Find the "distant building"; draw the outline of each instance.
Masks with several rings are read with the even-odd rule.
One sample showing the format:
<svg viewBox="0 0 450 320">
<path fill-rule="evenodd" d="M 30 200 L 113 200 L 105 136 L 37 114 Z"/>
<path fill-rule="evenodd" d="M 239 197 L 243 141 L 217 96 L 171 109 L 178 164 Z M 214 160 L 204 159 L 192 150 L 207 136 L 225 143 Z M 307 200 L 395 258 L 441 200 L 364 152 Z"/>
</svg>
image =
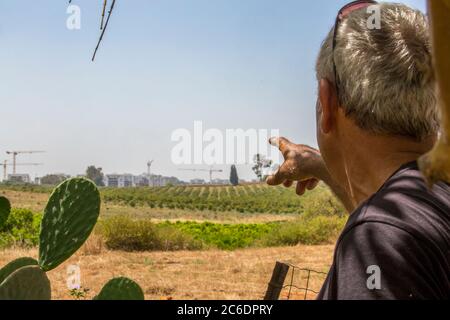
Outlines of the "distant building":
<svg viewBox="0 0 450 320">
<path fill-rule="evenodd" d="M 122 175 L 120 180 L 119 181 L 119 186 L 122 187 L 133 187 L 134 185 L 134 179 L 133 175 L 125 174 L 123 175 Z"/>
<path fill-rule="evenodd" d="M 170 185 L 180 185 L 185 184 L 177 178 L 175 177 L 167 177 L 159 175 L 151 175 L 149 181 L 149 186 L 154 187 L 164 187 Z"/>
<path fill-rule="evenodd" d="M 147 186 L 154 187 L 162 187 L 170 185 L 181 185 L 185 183 L 175 177 L 166 177 L 159 175 L 151 175 L 150 177 L 146 174 L 136 176 L 129 174 L 109 174 L 105 176 L 105 186 L 115 188 L 138 187 L 143 187 Z"/>
<path fill-rule="evenodd" d="M 159 175 L 151 175 L 149 178 L 149 186 L 152 187 L 158 187 L 162 186 L 162 179 L 163 177 Z"/>
<path fill-rule="evenodd" d="M 110 187 L 119 187 L 119 181 L 120 175 L 112 174 L 108 175 L 106 175 L 104 179 L 105 185 L 105 186 Z"/>
<path fill-rule="evenodd" d="M 183 183 L 177 178 L 175 177 L 164 177 L 163 176 L 162 181 L 163 186 L 172 185 L 179 185 Z"/>
<path fill-rule="evenodd" d="M 205 185 L 206 183 L 206 181 L 202 179 L 192 179 L 191 181 L 190 179 L 190 184 L 193 185 Z"/>
<path fill-rule="evenodd" d="M 213 179 L 211 183 L 211 184 L 216 185 L 230 185 L 230 180 L 222 179 Z"/>
<path fill-rule="evenodd" d="M 147 175 L 142 175 L 138 176 L 134 176 L 134 185 L 138 187 L 142 187 L 149 186 L 150 182 L 149 177 L 148 179 Z"/>
<path fill-rule="evenodd" d="M 30 175 L 28 174 L 8 174 L 8 180 L 9 182 L 18 183 L 29 183 L 31 182 Z"/>
<path fill-rule="evenodd" d="M 133 175 L 129 174 L 110 174 L 105 176 L 105 186 L 110 187 L 117 188 L 134 187 L 134 182 L 133 184 L 134 179 Z"/>
<path fill-rule="evenodd" d="M 48 174 L 40 178 L 39 179 L 39 184 L 46 185 L 57 185 L 69 178 L 70 178 L 70 176 L 65 174 L 60 173 L 57 173 L 53 174 Z"/>
</svg>

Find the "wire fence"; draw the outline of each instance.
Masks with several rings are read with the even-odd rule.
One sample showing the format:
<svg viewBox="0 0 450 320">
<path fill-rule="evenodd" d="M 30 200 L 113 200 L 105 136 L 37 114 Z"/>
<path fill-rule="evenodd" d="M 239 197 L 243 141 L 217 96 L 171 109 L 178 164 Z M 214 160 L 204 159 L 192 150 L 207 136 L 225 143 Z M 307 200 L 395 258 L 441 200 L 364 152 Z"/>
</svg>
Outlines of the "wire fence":
<svg viewBox="0 0 450 320">
<path fill-rule="evenodd" d="M 290 263 L 277 262 L 272 272 L 272 277 L 268 285 L 266 281 L 270 269 L 266 269 L 265 274 L 257 277 L 261 280 L 253 279 L 249 279 L 251 272 L 246 276 L 241 276 L 248 281 L 240 281 L 235 283 L 232 279 L 225 277 L 223 272 L 206 272 L 215 276 L 210 276 L 210 282 L 197 285 L 195 280 L 187 286 L 176 286 L 172 287 L 167 283 L 154 284 L 150 287 L 146 288 L 146 293 L 152 298 L 167 300 L 178 299 L 234 299 L 257 300 L 261 299 L 266 300 L 314 300 L 319 293 L 327 274 L 327 273 L 307 268 L 303 268 Z M 194 272 L 193 278 L 197 279 Z M 233 282 L 231 286 L 229 282 Z"/>
<path fill-rule="evenodd" d="M 272 277 L 267 290 L 265 297 L 266 300 L 311 300 L 316 298 L 327 275 L 326 273 L 306 268 L 302 268 L 289 263 L 277 262 L 273 271 Z"/>
</svg>

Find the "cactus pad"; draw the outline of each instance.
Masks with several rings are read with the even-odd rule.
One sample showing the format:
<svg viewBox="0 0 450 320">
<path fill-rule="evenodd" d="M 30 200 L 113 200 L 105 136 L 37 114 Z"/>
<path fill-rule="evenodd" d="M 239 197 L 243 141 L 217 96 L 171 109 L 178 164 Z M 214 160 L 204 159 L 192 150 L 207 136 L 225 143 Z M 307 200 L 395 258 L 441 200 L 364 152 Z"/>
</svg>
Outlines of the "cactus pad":
<svg viewBox="0 0 450 320">
<path fill-rule="evenodd" d="M 15 271 L 25 266 L 38 265 L 38 263 L 35 259 L 27 257 L 22 257 L 24 258 L 19 258 L 10 262 L 1 269 L 0 270 L 0 284 L 11 274 Z"/>
<path fill-rule="evenodd" d="M 66 181 L 59 185 L 52 193 L 45 209 L 41 225 L 39 244 L 39 264 L 44 271 L 48 271 L 54 269 L 66 260 L 82 246 L 91 233 L 97 221 L 100 210 L 100 195 L 98 190 L 94 183 L 89 180 L 82 178 L 74 178 Z"/>
<path fill-rule="evenodd" d="M 137 283 L 130 279 L 122 277 L 112 279 L 103 287 L 101 291 L 93 300 L 144 300 L 144 294 L 141 288 Z"/>
<path fill-rule="evenodd" d="M 25 266 L 15 271 L 6 278 L 0 285 L 0 300 L 51 300 L 51 292 L 50 283 L 44 271 L 43 271 L 37 266 Z"/>
<path fill-rule="evenodd" d="M 0 196 L 0 227 L 2 227 L 7 220 L 9 216 L 11 210 L 11 206 L 9 200 L 6 198 L 2 196 Z"/>
</svg>

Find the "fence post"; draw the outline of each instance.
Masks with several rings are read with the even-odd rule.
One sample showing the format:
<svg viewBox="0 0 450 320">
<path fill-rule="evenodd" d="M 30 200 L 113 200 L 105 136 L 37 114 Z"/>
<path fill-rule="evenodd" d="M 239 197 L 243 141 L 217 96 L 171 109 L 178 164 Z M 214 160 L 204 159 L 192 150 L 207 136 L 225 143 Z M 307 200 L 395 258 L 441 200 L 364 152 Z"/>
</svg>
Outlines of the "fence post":
<svg viewBox="0 0 450 320">
<path fill-rule="evenodd" d="M 290 267 L 286 264 L 280 262 L 276 262 L 275 268 L 274 268 L 272 276 L 265 295 L 264 300 L 278 300 L 283 287 L 284 282 Z"/>
</svg>

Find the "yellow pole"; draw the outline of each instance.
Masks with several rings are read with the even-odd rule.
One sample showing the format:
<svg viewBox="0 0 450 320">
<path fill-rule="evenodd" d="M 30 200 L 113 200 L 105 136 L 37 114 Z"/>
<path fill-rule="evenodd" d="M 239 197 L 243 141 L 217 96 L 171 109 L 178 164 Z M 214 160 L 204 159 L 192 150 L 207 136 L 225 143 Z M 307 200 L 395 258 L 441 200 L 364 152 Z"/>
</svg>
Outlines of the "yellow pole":
<svg viewBox="0 0 450 320">
<path fill-rule="evenodd" d="M 428 7 L 431 25 L 431 32 L 433 51 L 433 58 L 436 77 L 438 83 L 439 105 L 441 116 L 442 131 L 439 140 L 434 148 L 431 152 L 420 159 L 419 164 L 423 173 L 426 177 L 430 186 L 439 181 L 445 181 L 450 183 L 450 0 L 428 0 Z"/>
</svg>

